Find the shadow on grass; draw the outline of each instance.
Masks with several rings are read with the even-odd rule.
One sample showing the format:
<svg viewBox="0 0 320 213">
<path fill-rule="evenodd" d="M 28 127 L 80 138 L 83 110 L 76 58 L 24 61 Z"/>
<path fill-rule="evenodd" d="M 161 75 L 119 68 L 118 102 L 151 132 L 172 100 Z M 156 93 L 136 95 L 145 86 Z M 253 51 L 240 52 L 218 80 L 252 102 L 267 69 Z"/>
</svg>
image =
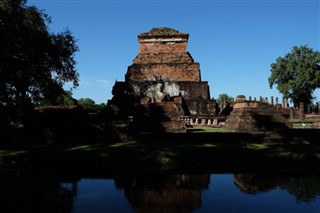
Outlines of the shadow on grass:
<svg viewBox="0 0 320 213">
<path fill-rule="evenodd" d="M 320 155 L 319 130 L 295 130 L 283 132 L 277 135 L 239 133 L 213 133 L 191 134 L 137 134 L 123 140 L 108 140 L 103 138 L 67 143 L 17 144 L 1 144 L 0 155 L 0 169 L 17 169 L 36 168 L 41 169 L 47 167 L 65 171 L 65 174 L 78 174 L 83 177 L 88 175 L 103 176 L 107 174 L 147 172 L 195 172 L 216 173 L 235 172 L 282 169 L 320 169 Z"/>
</svg>

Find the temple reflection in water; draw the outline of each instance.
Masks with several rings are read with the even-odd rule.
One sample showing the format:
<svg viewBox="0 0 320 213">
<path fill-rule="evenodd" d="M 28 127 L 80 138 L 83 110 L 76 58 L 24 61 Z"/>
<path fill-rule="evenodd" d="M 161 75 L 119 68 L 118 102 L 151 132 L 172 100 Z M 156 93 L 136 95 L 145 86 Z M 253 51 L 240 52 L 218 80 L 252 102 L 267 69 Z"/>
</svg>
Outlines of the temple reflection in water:
<svg viewBox="0 0 320 213">
<path fill-rule="evenodd" d="M 307 211 L 311 209 L 320 208 L 320 177 L 318 173 L 279 173 L 275 172 L 261 173 L 215 174 L 165 174 L 159 173 L 155 174 L 123 175 L 114 175 L 106 177 L 97 177 L 87 176 L 83 179 L 79 176 L 65 176 L 61 174 L 54 176 L 50 173 L 33 173 L 25 172 L 15 173 L 11 171 L 10 173 L 1 172 L 0 181 L 1 185 L 0 196 L 0 210 L 9 209 L 13 212 L 82 212 L 93 208 L 97 212 L 113 211 L 117 212 L 125 210 L 125 212 L 195 212 L 209 209 L 218 211 L 225 208 L 234 208 L 246 206 L 250 209 L 252 205 L 260 209 L 261 201 L 269 197 L 264 203 L 274 203 L 267 206 L 277 211 L 277 206 L 284 206 L 289 209 L 300 208 Z M 233 202 L 234 207 L 228 202 Z"/>
<path fill-rule="evenodd" d="M 163 175 L 145 176 L 130 178 L 120 178 L 115 180 L 117 188 L 124 188 L 126 197 L 132 206 L 136 211 L 141 213 L 148 212 L 190 212 L 195 208 L 199 208 L 201 205 L 201 196 L 202 190 L 208 189 L 210 178 L 210 174 L 198 175 L 178 174 L 180 175 Z"/>
</svg>

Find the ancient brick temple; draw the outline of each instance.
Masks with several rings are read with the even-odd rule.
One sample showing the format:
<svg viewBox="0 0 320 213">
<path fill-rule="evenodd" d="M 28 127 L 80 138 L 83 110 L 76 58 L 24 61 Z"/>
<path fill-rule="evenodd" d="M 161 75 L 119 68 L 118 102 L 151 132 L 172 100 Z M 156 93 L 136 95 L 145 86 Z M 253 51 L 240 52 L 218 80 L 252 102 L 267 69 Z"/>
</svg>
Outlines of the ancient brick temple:
<svg viewBox="0 0 320 213">
<path fill-rule="evenodd" d="M 180 118 L 184 116 L 212 116 L 216 114 L 216 102 L 210 98 L 208 81 L 201 81 L 200 64 L 194 61 L 187 49 L 189 35 L 170 28 L 154 28 L 148 32 L 139 34 L 138 38 L 140 46 L 139 53 L 128 68 L 124 82 L 117 81 L 113 88 L 113 98 L 108 103 L 116 116 L 123 119 L 132 116 L 132 128 L 137 131 L 158 132 L 186 132 L 186 125 Z"/>
<path fill-rule="evenodd" d="M 233 109 L 231 113 L 227 118 L 226 123 L 226 128 L 237 132 L 241 131 L 252 132 L 265 132 L 285 129 L 292 128 L 292 124 L 291 124 L 286 116 L 284 111 L 276 106 L 267 102 L 262 100 L 258 101 L 254 100 L 247 100 L 244 95 L 238 95 L 233 105 Z"/>
</svg>

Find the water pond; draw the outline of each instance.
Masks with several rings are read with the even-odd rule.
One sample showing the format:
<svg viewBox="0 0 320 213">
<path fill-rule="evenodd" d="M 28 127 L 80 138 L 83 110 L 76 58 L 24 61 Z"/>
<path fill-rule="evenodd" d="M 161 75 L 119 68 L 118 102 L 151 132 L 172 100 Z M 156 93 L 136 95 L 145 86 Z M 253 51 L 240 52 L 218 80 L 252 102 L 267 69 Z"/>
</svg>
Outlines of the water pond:
<svg viewBox="0 0 320 213">
<path fill-rule="evenodd" d="M 320 212 L 320 172 L 293 172 L 283 171 L 261 172 L 256 173 L 194 174 L 181 173 L 177 174 L 160 173 L 154 174 L 142 173 L 138 174 L 94 175 L 79 178 L 76 174 L 72 175 L 54 174 L 49 170 L 37 171 L 1 171 L 0 176 L 0 211 L 15 212 L 70 212 L 77 213 L 92 212 L 96 213 L 103 212 Z"/>
</svg>

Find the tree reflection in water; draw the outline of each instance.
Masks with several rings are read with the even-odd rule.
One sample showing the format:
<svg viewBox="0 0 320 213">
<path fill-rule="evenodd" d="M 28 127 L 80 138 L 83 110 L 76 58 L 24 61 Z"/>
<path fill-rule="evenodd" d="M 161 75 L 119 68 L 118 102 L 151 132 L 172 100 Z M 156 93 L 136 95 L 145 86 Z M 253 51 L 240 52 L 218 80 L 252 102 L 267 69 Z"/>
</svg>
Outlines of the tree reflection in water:
<svg viewBox="0 0 320 213">
<path fill-rule="evenodd" d="M 204 198 L 204 192 L 215 192 L 218 187 L 223 190 L 227 190 L 212 178 L 216 176 L 215 174 L 170 174 L 156 173 L 158 174 L 123 175 L 93 176 L 85 175 L 85 177 L 91 179 L 89 189 L 96 190 L 103 181 L 107 179 L 109 182 L 113 179 L 114 190 L 104 190 L 102 195 L 104 199 L 98 199 L 93 205 L 99 202 L 104 202 L 100 207 L 101 212 L 107 211 L 110 206 L 104 201 L 110 197 L 110 193 L 123 190 L 124 194 L 120 194 L 117 199 L 122 199 L 122 202 L 129 202 L 133 210 L 140 213 L 149 212 L 192 212 L 203 207 L 204 202 L 208 205 L 214 205 L 217 203 L 208 203 Z M 81 202 L 82 207 L 88 204 L 87 200 L 78 199 L 80 196 L 90 199 L 90 196 L 84 196 L 79 193 L 85 193 L 81 188 L 81 182 L 83 175 L 77 174 L 72 175 L 63 173 L 55 173 L 49 170 L 37 171 L 1 171 L 0 176 L 0 213 L 9 208 L 11 212 L 76 212 L 80 209 L 75 209 L 77 202 Z M 305 204 L 320 203 L 320 178 L 319 173 L 308 174 L 303 172 L 296 173 L 278 172 L 273 172 L 263 173 L 239 173 L 233 175 L 234 186 L 241 190 L 244 194 L 254 194 L 258 197 L 260 193 L 266 193 L 271 192 L 276 188 L 285 190 L 296 198 L 297 204 L 301 203 Z M 231 205 L 226 202 L 218 205 Z M 226 176 L 232 178 L 232 173 Z M 101 181 L 93 181 L 97 178 Z M 90 209 L 90 206 L 86 206 L 86 209 Z M 249 203 L 255 202 L 251 199 Z M 210 184 L 210 180 L 215 183 Z M 117 200 L 111 201 L 117 203 Z"/>
<path fill-rule="evenodd" d="M 249 193 L 255 194 L 261 192 L 265 192 L 278 187 L 287 191 L 291 194 L 294 195 L 297 201 L 310 202 L 315 200 L 320 194 L 320 178 L 317 174 L 317 176 L 305 174 L 304 176 L 298 175 L 300 176 L 293 176 L 276 174 L 264 173 L 253 173 L 249 174 L 234 174 L 234 182 L 236 186 L 244 192 Z"/>
<path fill-rule="evenodd" d="M 53 174 L 44 172 L 10 171 L 2 171 L 0 174 L 0 212 L 70 212 L 72 208 L 74 199 L 77 193 L 77 181 L 70 182 L 68 185 L 62 184 L 62 180 Z"/>
</svg>

